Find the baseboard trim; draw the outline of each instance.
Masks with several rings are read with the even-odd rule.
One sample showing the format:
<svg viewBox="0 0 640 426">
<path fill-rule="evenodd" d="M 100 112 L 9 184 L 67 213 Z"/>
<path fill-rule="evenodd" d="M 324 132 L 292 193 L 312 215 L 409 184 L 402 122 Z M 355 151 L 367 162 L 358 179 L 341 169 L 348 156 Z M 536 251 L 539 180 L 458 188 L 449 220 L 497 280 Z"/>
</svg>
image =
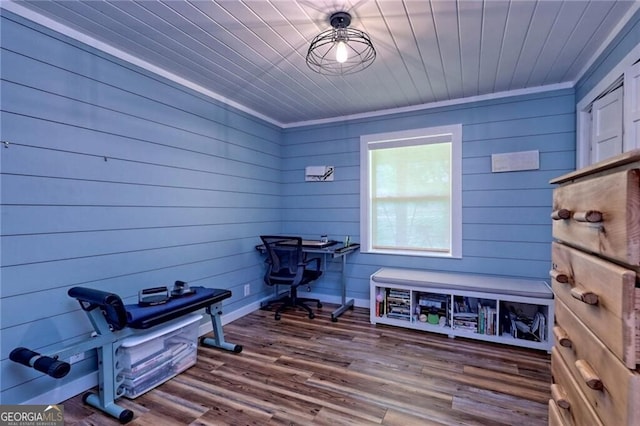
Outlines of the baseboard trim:
<svg viewBox="0 0 640 426">
<path fill-rule="evenodd" d="M 98 372 L 95 371 L 68 383 L 48 391 L 28 400 L 22 402 L 21 405 L 43 405 L 58 404 L 84 392 L 98 385 Z"/>
</svg>

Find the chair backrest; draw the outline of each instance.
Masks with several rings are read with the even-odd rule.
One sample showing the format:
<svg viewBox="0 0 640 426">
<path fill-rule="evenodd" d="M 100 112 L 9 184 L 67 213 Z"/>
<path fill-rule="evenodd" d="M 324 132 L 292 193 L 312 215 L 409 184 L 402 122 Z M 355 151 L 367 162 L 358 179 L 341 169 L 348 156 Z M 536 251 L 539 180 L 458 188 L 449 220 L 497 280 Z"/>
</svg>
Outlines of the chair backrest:
<svg viewBox="0 0 640 426">
<path fill-rule="evenodd" d="M 302 280 L 304 272 L 304 255 L 302 247 L 302 238 L 297 236 L 270 236 L 264 235 L 260 237 L 267 253 L 267 261 L 268 267 L 264 279 L 268 285 L 298 285 Z"/>
</svg>

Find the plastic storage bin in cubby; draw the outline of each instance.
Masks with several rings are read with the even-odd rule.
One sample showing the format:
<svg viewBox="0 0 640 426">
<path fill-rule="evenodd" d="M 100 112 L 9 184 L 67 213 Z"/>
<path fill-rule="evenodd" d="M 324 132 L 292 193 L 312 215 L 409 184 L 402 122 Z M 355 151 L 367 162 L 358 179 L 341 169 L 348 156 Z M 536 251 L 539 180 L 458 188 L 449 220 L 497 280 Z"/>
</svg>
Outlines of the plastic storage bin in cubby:
<svg viewBox="0 0 640 426">
<path fill-rule="evenodd" d="M 121 346 L 116 353 L 118 367 L 123 369 L 119 373 L 124 380 L 121 384 L 124 396 L 133 399 L 171 378 L 195 364 L 197 359 L 197 344 L 199 323 L 202 317 L 200 314 L 191 314 L 177 321 L 154 328 L 146 332 L 124 339 Z"/>
</svg>

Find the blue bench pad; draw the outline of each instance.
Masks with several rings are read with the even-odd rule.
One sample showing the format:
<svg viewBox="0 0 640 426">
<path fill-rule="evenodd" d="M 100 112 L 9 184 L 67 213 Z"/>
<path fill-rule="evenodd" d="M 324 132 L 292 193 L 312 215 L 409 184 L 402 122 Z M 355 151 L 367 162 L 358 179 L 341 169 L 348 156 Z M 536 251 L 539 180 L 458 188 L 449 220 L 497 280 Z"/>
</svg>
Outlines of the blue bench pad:
<svg viewBox="0 0 640 426">
<path fill-rule="evenodd" d="M 179 297 L 173 297 L 167 302 L 163 304 L 152 306 L 141 306 L 137 304 L 129 304 L 125 305 L 127 317 L 127 326 L 136 329 L 146 329 L 209 306 L 231 297 L 232 294 L 230 290 L 206 288 L 204 287 L 191 287 L 195 293 Z"/>
</svg>

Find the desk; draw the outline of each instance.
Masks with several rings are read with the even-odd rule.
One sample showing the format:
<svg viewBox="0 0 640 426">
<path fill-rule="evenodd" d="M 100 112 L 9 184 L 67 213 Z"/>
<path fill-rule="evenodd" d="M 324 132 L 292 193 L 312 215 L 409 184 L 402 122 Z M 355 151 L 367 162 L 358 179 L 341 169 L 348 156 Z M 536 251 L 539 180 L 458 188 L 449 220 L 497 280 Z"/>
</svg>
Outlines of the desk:
<svg viewBox="0 0 640 426">
<path fill-rule="evenodd" d="M 347 255 L 353 253 L 359 249 L 360 245 L 355 242 L 346 247 L 340 241 L 336 243 L 325 247 L 320 247 L 308 245 L 303 245 L 303 251 L 308 254 L 321 255 L 322 259 L 321 268 L 325 270 L 327 259 L 330 255 L 330 259 L 340 259 L 342 264 L 341 277 L 341 306 L 332 312 L 331 319 L 334 323 L 338 321 L 338 317 L 344 313 L 348 309 L 353 308 L 354 304 L 354 299 L 346 300 L 346 263 Z M 265 250 L 265 246 L 261 244 L 256 246 L 257 250 L 264 254 Z"/>
</svg>

